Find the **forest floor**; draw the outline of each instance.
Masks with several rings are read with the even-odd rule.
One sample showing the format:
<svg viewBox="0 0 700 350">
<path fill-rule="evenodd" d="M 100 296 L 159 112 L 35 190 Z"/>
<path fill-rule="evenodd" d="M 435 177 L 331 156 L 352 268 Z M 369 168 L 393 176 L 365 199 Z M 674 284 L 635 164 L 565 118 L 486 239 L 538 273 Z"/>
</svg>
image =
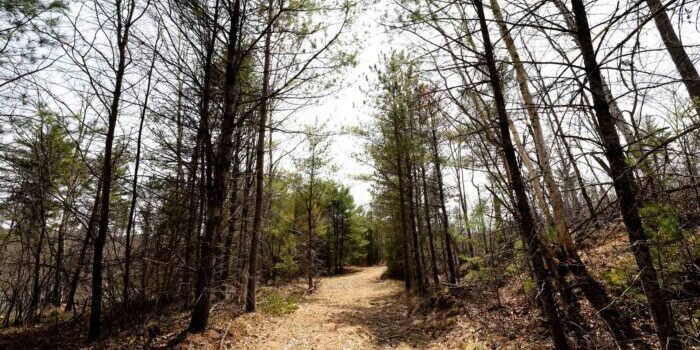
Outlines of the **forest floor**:
<svg viewBox="0 0 700 350">
<path fill-rule="evenodd" d="M 253 350 L 272 349 L 456 349 L 474 350 L 491 348 L 478 340 L 473 327 L 466 320 L 445 322 L 441 317 L 415 317 L 410 298 L 405 292 L 401 281 L 381 278 L 386 267 L 352 267 L 345 274 L 321 279 L 317 292 L 303 298 L 295 311 L 277 316 L 261 313 L 245 315 L 219 324 L 217 333 L 208 332 L 201 335 L 190 335 L 179 347 L 183 349 L 195 349 L 208 348 Z M 450 336 L 445 336 L 449 331 L 456 331 Z"/>
<path fill-rule="evenodd" d="M 405 292 L 402 281 L 383 278 L 387 267 L 350 267 L 341 275 L 317 278 L 317 291 L 308 295 L 305 283 L 300 280 L 263 286 L 258 290 L 258 312 L 242 315 L 229 299 L 214 303 L 208 328 L 205 332 L 194 334 L 185 333 L 191 314 L 189 308 L 175 307 L 157 308 L 121 325 L 114 319 L 106 329 L 104 335 L 96 344 L 85 341 L 86 319 L 59 312 L 54 322 L 47 316 L 42 323 L 0 330 L 0 349 L 98 349 L 103 350 L 144 349 L 241 349 L 245 350 L 268 349 L 451 349 L 470 350 L 493 349 L 550 349 L 551 344 L 532 295 L 524 291 L 526 274 L 519 274 L 505 278 L 503 283 L 469 282 L 466 275 L 460 288 L 441 288 L 421 297 Z M 584 247 L 584 259 L 600 280 L 611 267 L 622 268 L 632 263 L 622 227 L 620 223 L 606 227 L 589 240 L 594 243 Z M 586 340 L 596 348 L 614 348 L 614 344 L 592 309 L 584 302 L 581 310 L 590 331 Z M 639 301 L 632 300 L 625 312 L 631 315 L 637 328 L 643 331 L 642 341 L 649 345 L 640 348 L 653 348 L 655 343 L 650 320 L 634 310 L 643 309 Z"/>
<path fill-rule="evenodd" d="M 165 311 L 121 328 L 111 328 L 97 343 L 87 343 L 83 335 L 87 325 L 84 320 L 12 328 L 0 331 L 0 349 L 99 349 L 103 350 L 142 349 L 242 349 L 246 350 L 269 349 L 313 349 L 317 350 L 388 349 L 458 349 L 462 350 L 503 349 L 547 349 L 550 343 L 538 317 L 524 298 L 502 298 L 503 306 L 497 306 L 493 296 L 481 294 L 477 302 L 462 304 L 451 304 L 432 297 L 425 299 L 405 292 L 402 281 L 382 278 L 387 267 L 351 267 L 342 275 L 320 278 L 316 292 L 307 295 L 305 285 L 301 282 L 262 287 L 258 297 L 258 312 L 241 315 L 233 310 L 229 301 L 214 304 L 209 326 L 205 332 L 196 334 L 185 334 L 190 315 L 188 311 L 170 312 Z"/>
<path fill-rule="evenodd" d="M 443 339 L 437 339 L 430 326 L 426 325 L 424 319 L 408 317 L 410 312 L 402 282 L 393 280 L 382 280 L 381 275 L 385 271 L 385 267 L 368 267 L 364 268 L 353 268 L 343 275 L 321 279 L 318 291 L 305 299 L 295 311 L 286 315 L 262 320 L 254 315 L 247 315 L 234 320 L 244 327 L 245 331 L 231 345 L 237 349 L 255 350 L 270 349 L 444 349 L 453 348 L 466 349 L 481 348 L 477 341 L 461 340 L 459 344 L 446 344 Z"/>
</svg>

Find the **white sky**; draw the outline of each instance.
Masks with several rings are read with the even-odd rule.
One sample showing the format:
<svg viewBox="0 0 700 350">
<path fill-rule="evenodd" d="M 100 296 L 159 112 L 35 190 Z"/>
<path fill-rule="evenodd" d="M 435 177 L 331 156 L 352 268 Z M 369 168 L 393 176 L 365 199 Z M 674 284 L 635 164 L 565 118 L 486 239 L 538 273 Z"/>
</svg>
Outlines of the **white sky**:
<svg viewBox="0 0 700 350">
<path fill-rule="evenodd" d="M 320 99 L 310 106 L 295 113 L 286 124 L 289 129 L 298 130 L 304 125 L 312 125 L 316 120 L 325 121 L 329 130 L 335 133 L 330 153 L 338 170 L 328 174 L 329 177 L 350 187 L 357 204 L 364 205 L 371 203 L 370 187 L 371 183 L 356 179 L 356 175 L 370 175 L 373 169 L 356 160 L 354 155 L 363 151 L 361 141 L 352 136 L 339 134 L 344 129 L 369 123 L 374 112 L 373 108 L 366 104 L 369 89 L 374 85 L 375 74 L 371 72 L 370 67 L 381 64 L 381 57 L 388 54 L 393 50 L 406 50 L 409 56 L 417 54 L 428 46 L 419 42 L 417 38 L 405 32 L 396 32 L 388 33 L 383 23 L 395 16 L 393 0 L 367 0 L 357 14 L 349 32 L 359 39 L 350 49 L 357 49 L 357 65 L 346 69 L 342 77 L 342 87 L 331 95 Z M 682 28 L 679 32 L 686 44 L 700 45 L 699 29 L 688 24 L 678 25 L 676 13 L 673 22 Z M 658 112 L 668 105 L 668 94 L 658 93 L 663 91 L 656 90 L 648 97 L 657 99 L 645 105 L 645 113 Z M 668 65 L 670 60 L 662 49 L 655 55 L 649 54 L 650 58 L 642 61 L 640 65 L 655 73 L 659 65 Z M 617 2 L 611 0 L 597 2 L 588 13 L 595 23 L 610 15 L 606 7 L 615 6 Z M 645 45 L 653 48 L 661 46 L 653 23 L 647 23 L 640 39 Z M 120 120 L 120 134 L 133 134 L 133 117 L 134 111 L 128 111 Z M 617 94 L 625 89 L 613 75 L 609 80 L 614 89 L 618 86 Z M 536 46 L 536 38 L 527 35 L 529 42 L 524 43 L 517 39 L 520 45 Z M 454 169 L 445 169 L 446 182 L 452 181 Z M 294 147 L 299 140 L 284 143 L 282 147 L 286 149 Z M 291 161 L 287 158 L 283 163 L 284 168 L 291 169 Z M 677 84 L 668 88 L 680 88 L 681 94 L 685 97 L 685 90 Z M 626 29 L 613 33 L 617 36 L 626 35 Z M 505 1 L 501 1 L 501 5 L 507 10 L 509 4 Z M 54 93 L 61 95 L 61 89 L 54 89 Z M 673 75 L 674 68 L 669 65 L 668 70 Z M 492 39 L 495 40 L 495 31 L 492 27 Z M 275 141 L 281 139 L 281 135 L 275 135 Z M 516 100 L 520 97 L 516 95 L 512 98 Z"/>
<path fill-rule="evenodd" d="M 417 42 L 418 38 L 404 32 L 395 31 L 388 33 L 383 23 L 395 16 L 393 0 L 379 0 L 378 3 L 369 4 L 358 14 L 352 30 L 361 39 L 358 46 L 357 66 L 349 68 L 343 78 L 344 88 L 330 96 L 321 99 L 314 105 L 300 112 L 292 118 L 297 125 L 311 124 L 316 119 L 326 121 L 330 132 L 339 132 L 345 128 L 368 123 L 374 110 L 364 102 L 369 98 L 368 91 L 375 83 L 375 74 L 370 71 L 370 67 L 381 64 L 381 56 L 387 55 L 393 50 L 406 50 L 409 56 L 421 53 L 413 52 L 426 48 Z M 330 152 L 339 170 L 329 176 L 350 187 L 357 204 L 365 205 L 371 202 L 370 188 L 371 184 L 354 178 L 359 174 L 371 174 L 373 169 L 356 160 L 353 154 L 362 152 L 362 142 L 348 135 L 342 135 L 333 137 L 333 144 Z M 658 47 L 660 50 L 654 54 L 648 53 L 642 66 L 651 63 L 657 66 L 649 71 L 660 73 L 659 65 L 665 66 L 673 77 L 675 70 L 660 41 L 654 23 L 646 23 L 640 39 L 647 47 Z M 616 1 L 600 1 L 590 9 L 589 16 L 592 26 L 605 21 L 615 9 Z M 674 22 L 678 26 L 682 27 L 679 32 L 686 44 L 696 45 L 698 29 Z M 623 29 L 608 36 L 606 46 L 613 47 L 620 38 L 627 35 L 627 28 L 618 28 Z M 608 80 L 618 96 L 626 89 L 616 77 L 612 76 Z M 658 114 L 657 105 L 650 103 L 644 106 L 646 113 Z M 651 97 L 668 98 L 667 91 L 655 90 Z M 448 183 L 453 175 L 453 169 L 445 169 Z M 622 106 L 629 105 L 628 101 L 623 99 L 618 101 Z M 508 10 L 508 2 L 501 0 L 501 6 Z M 675 88 L 680 88 L 684 97 L 685 90 L 679 83 Z M 498 41 L 497 35 L 492 31 L 492 40 Z M 555 71 L 558 66 L 544 68 Z M 520 96 L 512 96 L 517 100 Z M 644 79 L 641 74 L 638 79 Z M 601 30 L 595 27 L 594 31 Z"/>
<path fill-rule="evenodd" d="M 352 31 L 358 36 L 357 51 L 357 65 L 348 68 L 342 77 L 342 88 L 331 95 L 321 98 L 312 105 L 292 116 L 290 122 L 297 126 L 313 124 L 316 120 L 326 122 L 328 130 L 336 135 L 331 137 L 332 143 L 329 153 L 337 170 L 327 176 L 349 187 L 357 205 L 368 205 L 371 201 L 370 187 L 371 183 L 357 179 L 357 175 L 372 174 L 372 168 L 356 159 L 355 154 L 363 151 L 361 141 L 355 137 L 342 133 L 347 128 L 360 126 L 369 123 L 374 109 L 365 103 L 368 98 L 367 91 L 373 84 L 375 74 L 369 68 L 379 64 L 381 55 L 389 53 L 392 49 L 400 50 L 406 46 L 400 42 L 394 33 L 389 33 L 381 23 L 381 17 L 389 6 L 385 0 L 384 3 L 372 4 L 361 10 L 352 26 Z"/>
</svg>

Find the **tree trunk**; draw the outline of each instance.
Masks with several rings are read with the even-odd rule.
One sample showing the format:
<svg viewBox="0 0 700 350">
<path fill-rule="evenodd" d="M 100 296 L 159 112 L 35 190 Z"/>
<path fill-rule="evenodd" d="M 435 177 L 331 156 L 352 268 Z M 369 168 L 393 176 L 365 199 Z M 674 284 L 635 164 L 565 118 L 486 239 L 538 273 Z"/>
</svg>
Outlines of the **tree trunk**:
<svg viewBox="0 0 700 350">
<path fill-rule="evenodd" d="M 266 123 L 267 123 L 270 74 L 271 56 L 272 12 L 273 1 L 268 0 L 268 17 L 267 30 L 265 36 L 263 78 L 263 83 L 261 95 L 259 120 L 256 150 L 256 179 L 255 208 L 253 220 L 253 227 L 249 258 L 249 265 L 246 298 L 246 312 L 253 312 L 256 308 L 256 302 L 255 298 L 257 277 L 257 255 L 259 240 L 262 234 L 262 224 L 264 185 L 264 164 Z"/>
<path fill-rule="evenodd" d="M 405 200 L 405 187 L 403 169 L 403 147 L 398 117 L 395 112 L 391 117 L 394 137 L 396 156 L 396 173 L 398 182 L 399 202 L 399 217 L 398 219 L 402 237 L 402 250 L 403 272 L 405 289 L 411 291 L 412 287 L 408 240 L 408 231 L 406 222 L 407 218 Z M 395 83 L 391 85 L 392 93 L 396 95 L 398 88 Z"/>
<path fill-rule="evenodd" d="M 334 263 L 334 270 L 335 274 L 340 273 L 340 268 L 339 257 L 338 257 L 340 237 L 339 220 L 337 212 L 337 208 L 333 208 L 333 226 L 334 242 L 335 248 Z M 330 252 L 329 255 L 330 257 Z"/>
<path fill-rule="evenodd" d="M 73 310 L 75 305 L 75 296 L 77 289 L 80 275 L 87 252 L 96 224 L 99 219 L 99 199 L 101 196 L 102 182 L 98 181 L 93 207 L 89 219 L 84 238 L 81 245 L 77 264 L 70 281 L 69 290 L 67 295 L 65 311 Z"/>
<path fill-rule="evenodd" d="M 230 204 L 229 211 L 229 216 L 226 239 L 224 245 L 223 254 L 220 260 L 220 267 L 221 271 L 217 279 L 221 282 L 221 285 L 218 296 L 221 299 L 225 298 L 228 287 L 231 268 L 231 255 L 233 247 L 233 243 L 236 230 L 237 214 L 239 207 L 239 201 L 238 197 L 239 187 L 240 167 L 241 132 L 236 132 L 233 161 L 233 170 L 231 182 L 232 187 L 229 199 Z"/>
<path fill-rule="evenodd" d="M 437 266 L 435 249 L 430 214 L 430 205 L 428 195 L 428 188 L 426 178 L 426 174 L 425 167 L 421 164 L 421 176 L 423 189 L 424 211 L 426 224 L 426 228 L 429 242 L 429 250 L 431 263 L 431 267 L 433 280 L 435 286 L 439 286 L 439 274 Z"/>
<path fill-rule="evenodd" d="M 414 269 L 416 281 L 419 293 L 425 293 L 426 291 L 424 272 L 420 254 L 421 247 L 419 238 L 418 237 L 418 228 L 416 224 L 416 196 L 414 195 L 415 189 L 415 183 L 410 159 L 409 155 L 406 155 L 408 190 L 409 212 L 409 221 L 413 248 Z"/>
<path fill-rule="evenodd" d="M 237 262 L 238 266 L 237 271 L 237 288 L 236 292 L 237 304 L 245 306 L 245 299 L 247 296 L 247 286 L 249 255 L 249 227 L 250 195 L 251 189 L 254 184 L 254 180 L 251 175 L 253 174 L 253 164 L 254 158 L 252 151 L 253 146 L 247 144 L 246 159 L 246 167 L 245 172 L 244 191 L 242 197 L 241 221 L 239 231 L 239 245 L 237 255 Z"/>
<path fill-rule="evenodd" d="M 118 115 L 123 82 L 126 66 L 126 57 L 132 16 L 135 9 L 135 3 L 131 2 L 128 16 L 124 22 L 121 18 L 121 2 L 117 1 L 116 6 L 118 17 L 116 30 L 117 34 L 118 62 L 115 78 L 116 79 L 108 118 L 108 125 L 102 167 L 102 188 L 100 200 L 100 211 L 98 233 L 94 241 L 92 276 L 92 300 L 89 323 L 88 338 L 91 342 L 100 336 L 101 324 L 103 251 L 109 228 L 110 198 L 111 194 L 113 162 L 112 151 L 115 129 Z"/>
<path fill-rule="evenodd" d="M 643 156 L 641 147 L 642 145 L 642 140 L 638 138 L 628 123 L 626 123 L 624 116 L 617 103 L 607 83 L 601 74 L 601 87 L 603 96 L 609 107 L 609 112 L 618 131 L 620 131 L 629 145 L 629 152 L 628 156 L 638 159 Z M 576 34 L 577 28 L 576 20 L 571 12 L 566 7 L 563 0 L 552 0 L 562 14 L 566 23 L 570 33 L 580 49 L 582 45 L 578 35 Z M 639 169 L 644 174 L 653 182 L 654 180 L 654 171 L 650 167 L 647 160 L 640 160 Z"/>
<path fill-rule="evenodd" d="M 662 4 L 660 0 L 646 0 L 652 15 L 654 15 L 654 21 L 663 42 L 677 69 L 690 96 L 694 108 L 698 116 L 700 116 L 700 77 L 693 63 L 689 57 L 680 39 L 674 29 L 671 21 L 666 11 L 666 7 Z"/>
<path fill-rule="evenodd" d="M 143 129 L 145 121 L 148 102 L 151 90 L 151 79 L 154 68 L 157 49 L 154 49 L 154 53 L 150 68 L 147 75 L 147 82 L 143 104 L 141 112 L 137 140 L 137 148 L 135 158 L 135 163 L 132 184 L 132 196 L 129 209 L 125 240 L 125 250 L 124 267 L 123 282 L 122 301 L 124 309 L 128 309 L 129 305 L 129 291 L 130 279 L 131 257 L 131 232 L 134 225 L 134 216 L 136 205 L 138 198 L 138 174 L 140 165 L 141 151 L 141 142 Z"/>
<path fill-rule="evenodd" d="M 52 293 L 51 294 L 51 301 L 55 307 L 59 307 L 61 302 L 61 276 L 63 268 L 63 262 L 65 230 L 68 220 L 68 212 L 67 207 L 64 206 L 61 220 L 57 232 L 57 246 L 56 253 L 55 270 Z"/>
<path fill-rule="evenodd" d="M 198 234 L 200 211 L 198 210 L 200 205 L 200 197 L 197 191 L 199 160 L 201 156 L 201 150 L 204 139 L 204 123 L 200 120 L 198 125 L 195 144 L 191 156 L 190 167 L 188 171 L 187 206 L 187 220 L 185 232 L 185 255 L 184 260 L 185 266 L 183 271 L 181 295 L 185 298 L 189 298 L 191 289 L 191 272 L 194 265 L 194 260 L 196 257 L 196 248 L 194 242 Z"/>
<path fill-rule="evenodd" d="M 306 275 L 309 293 L 313 292 L 313 236 L 315 229 L 313 216 L 314 194 L 314 183 L 315 179 L 314 177 L 316 164 L 315 163 L 315 149 L 312 148 L 311 163 L 311 173 L 309 183 L 309 196 L 306 204 L 307 226 L 306 258 Z"/>
<path fill-rule="evenodd" d="M 514 67 L 520 92 L 525 105 L 534 137 L 534 142 L 539 164 L 553 209 L 557 243 L 560 247 L 562 257 L 561 262 L 573 272 L 584 294 L 605 321 L 619 345 L 625 347 L 625 343 L 637 336 L 629 321 L 613 303 L 601 285 L 592 278 L 574 246 L 567 222 L 567 215 L 562 195 L 554 178 L 550 162 L 550 156 L 545 141 L 538 112 L 528 85 L 528 77 L 513 40 L 506 26 L 497 0 L 490 0 L 492 9 L 502 37 L 508 51 Z"/>
<path fill-rule="evenodd" d="M 29 307 L 29 312 L 28 317 L 33 318 L 38 317 L 39 305 L 41 293 L 41 252 L 43 247 L 43 243 L 46 235 L 46 210 L 44 200 L 43 184 L 41 186 L 39 216 L 40 220 L 39 235 L 39 239 L 36 245 L 36 249 L 33 256 L 32 289 Z M 40 169 L 40 180 L 42 184 L 44 183 L 43 173 Z M 39 168 L 43 169 L 43 165 Z"/>
<path fill-rule="evenodd" d="M 449 231 L 449 224 L 447 212 L 441 166 L 441 162 L 438 149 L 437 127 L 432 115 L 431 118 L 432 148 L 432 153 L 436 176 L 438 184 L 438 190 L 443 234 L 444 236 L 445 248 L 447 255 L 447 262 L 449 273 L 449 280 L 452 285 L 458 283 L 457 271 L 453 250 L 452 238 Z M 471 241 L 468 242 L 469 246 L 471 247 Z"/>
<path fill-rule="evenodd" d="M 238 41 L 240 14 L 240 0 L 235 0 L 233 7 L 229 10 L 231 18 L 228 37 L 225 78 L 223 90 L 224 99 L 223 104 L 223 112 L 218 143 L 218 149 L 215 157 L 208 157 L 206 166 L 212 174 L 207 187 L 207 200 L 205 232 L 200 243 L 200 257 L 197 272 L 195 302 L 189 327 L 190 332 L 202 332 L 206 327 L 209 320 L 212 279 L 213 249 L 218 242 L 222 227 L 223 219 L 223 205 L 225 200 L 227 183 L 230 170 L 233 144 L 232 139 L 234 131 L 236 112 L 236 101 L 235 97 L 239 70 Z M 212 38 L 212 44 L 215 40 L 216 34 Z"/>
<path fill-rule="evenodd" d="M 600 68 L 596 59 L 591 37 L 586 11 L 582 0 L 572 0 L 572 7 L 576 22 L 577 34 L 594 104 L 594 108 L 598 123 L 598 132 L 602 140 L 608 162 L 616 193 L 618 197 L 622 214 L 637 265 L 640 271 L 640 278 L 656 328 L 657 335 L 663 348 L 668 349 L 680 349 L 684 347 L 679 339 L 671 310 L 666 303 L 666 296 L 660 285 L 656 270 L 650 253 L 648 239 L 643 227 L 638 207 L 637 196 L 638 191 L 615 129 L 615 123 L 605 96 Z"/>
<path fill-rule="evenodd" d="M 512 135 L 516 150 L 527 170 L 527 174 L 529 178 L 538 205 L 547 225 L 551 225 L 554 221 L 554 220 L 547 204 L 543 190 L 538 179 L 537 172 L 534 165 L 530 159 L 528 154 L 520 137 L 520 133 L 512 120 L 509 120 L 509 129 Z"/>
<path fill-rule="evenodd" d="M 344 253 L 344 245 L 345 233 L 347 228 L 344 214 L 340 216 L 339 229 L 340 236 L 339 240 L 338 251 L 338 272 L 341 273 L 344 271 L 343 265 Z"/>
<path fill-rule="evenodd" d="M 484 47 L 484 54 L 488 70 L 488 74 L 496 105 L 501 142 L 504 151 L 510 178 L 511 186 L 516 199 L 516 206 L 521 237 L 528 250 L 537 285 L 539 304 L 548 323 L 550 332 L 557 349 L 566 349 L 570 348 L 560 321 L 552 293 L 552 288 L 548 273 L 544 264 L 542 244 L 537 236 L 535 227 L 522 178 L 509 132 L 509 119 L 507 113 L 498 68 L 497 70 L 495 59 L 481 0 L 475 0 L 475 5 L 479 21 Z"/>
</svg>

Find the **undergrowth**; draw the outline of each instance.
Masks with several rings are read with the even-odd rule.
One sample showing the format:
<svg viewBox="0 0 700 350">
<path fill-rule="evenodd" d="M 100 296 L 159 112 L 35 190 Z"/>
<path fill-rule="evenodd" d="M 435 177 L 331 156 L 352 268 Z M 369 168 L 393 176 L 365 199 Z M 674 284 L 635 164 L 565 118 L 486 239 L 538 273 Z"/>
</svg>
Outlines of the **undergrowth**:
<svg viewBox="0 0 700 350">
<path fill-rule="evenodd" d="M 291 291 L 282 291 L 274 289 L 268 289 L 264 290 L 258 304 L 259 310 L 263 313 L 276 316 L 286 315 L 297 310 L 301 297 L 297 292 Z"/>
</svg>

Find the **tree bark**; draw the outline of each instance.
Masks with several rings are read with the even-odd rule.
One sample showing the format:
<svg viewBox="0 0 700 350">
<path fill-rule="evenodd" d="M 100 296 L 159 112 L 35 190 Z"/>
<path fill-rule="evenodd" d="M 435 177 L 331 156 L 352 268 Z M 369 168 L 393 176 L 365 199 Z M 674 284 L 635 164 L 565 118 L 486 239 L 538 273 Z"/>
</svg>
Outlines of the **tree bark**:
<svg viewBox="0 0 700 350">
<path fill-rule="evenodd" d="M 516 199 L 516 207 L 518 215 L 518 221 L 520 232 L 523 242 L 527 247 L 539 292 L 538 296 L 539 304 L 548 323 L 550 332 L 556 349 L 566 349 L 570 348 L 560 321 L 552 293 L 552 288 L 548 273 L 544 264 L 544 258 L 542 244 L 537 236 L 535 227 L 522 178 L 509 132 L 509 119 L 507 113 L 498 68 L 497 70 L 495 59 L 481 0 L 474 0 L 481 31 L 488 74 L 496 105 L 501 146 L 504 151 L 510 178 L 511 186 Z"/>
<path fill-rule="evenodd" d="M 253 170 L 253 164 L 254 158 L 252 149 L 255 145 L 246 145 L 246 163 L 244 187 L 242 199 L 241 221 L 239 231 L 239 245 L 237 255 L 237 262 L 238 266 L 237 271 L 237 288 L 236 293 L 237 303 L 245 306 L 245 299 L 247 296 L 247 286 L 250 240 L 249 231 L 249 224 L 250 222 L 249 213 L 251 205 L 250 198 L 251 189 L 254 185 Z M 254 142 L 249 140 L 250 144 Z"/>
<path fill-rule="evenodd" d="M 257 277 L 257 258 L 259 240 L 262 234 L 262 223 L 264 187 L 264 167 L 265 145 L 265 138 L 269 101 L 270 68 L 271 59 L 272 9 L 273 1 L 269 0 L 267 9 L 268 15 L 267 30 L 265 34 L 263 78 L 261 95 L 259 120 L 256 149 L 256 179 L 255 208 L 253 220 L 253 229 L 249 256 L 247 288 L 246 297 L 246 312 L 253 312 L 256 308 L 256 302 L 255 298 Z"/>
<path fill-rule="evenodd" d="M 61 277 L 63 269 L 63 260 L 64 250 L 65 230 L 68 220 L 68 212 L 67 207 L 64 206 L 61 220 L 57 232 L 57 243 L 54 280 L 53 283 L 53 288 L 51 294 L 51 301 L 55 307 L 60 306 L 62 293 L 61 284 Z"/>
<path fill-rule="evenodd" d="M 33 318 L 38 317 L 39 305 L 41 293 L 41 253 L 45 237 L 47 233 L 46 224 L 46 211 L 44 195 L 44 176 L 43 165 L 42 163 L 39 177 L 41 185 L 40 184 L 39 223 L 39 239 L 37 243 L 33 258 L 32 289 L 29 307 L 29 312 L 28 317 L 33 319 Z"/>
<path fill-rule="evenodd" d="M 151 80 L 156 60 L 155 61 L 157 49 L 154 49 L 154 53 L 150 68 L 147 74 L 147 82 L 143 104 L 141 112 L 137 140 L 137 148 L 135 158 L 135 163 L 132 184 L 132 196 L 129 209 L 125 238 L 125 251 L 123 281 L 122 301 L 124 309 L 129 308 L 129 291 L 130 279 L 131 257 L 131 234 L 134 223 L 134 216 L 136 205 L 138 198 L 138 177 L 141 155 L 141 144 L 143 129 L 145 123 L 147 107 L 151 89 Z"/>
<path fill-rule="evenodd" d="M 338 272 L 341 273 L 344 271 L 343 263 L 344 255 L 344 243 L 346 230 L 347 228 L 345 220 L 345 216 L 346 215 L 342 214 L 339 219 L 339 232 L 340 234 L 338 250 Z"/>
<path fill-rule="evenodd" d="M 449 272 L 448 276 L 451 284 L 455 284 L 458 283 L 457 270 L 455 263 L 455 258 L 453 252 L 453 245 L 449 230 L 449 223 L 448 219 L 442 174 L 441 163 L 438 148 L 437 127 L 433 116 L 431 116 L 432 155 L 437 180 L 439 200 L 443 234 L 444 236 L 445 248 L 447 255 L 447 263 Z M 468 244 L 471 248 L 471 239 Z M 469 254 L 473 254 L 472 250 Z"/>
<path fill-rule="evenodd" d="M 306 259 L 306 275 L 309 293 L 313 292 L 313 236 L 315 229 L 315 221 L 313 217 L 314 195 L 315 172 L 316 166 L 316 158 L 315 160 L 316 153 L 315 146 L 312 146 L 311 152 L 311 163 L 310 165 L 311 169 L 309 181 L 309 194 L 306 205 L 307 225 Z"/>
<path fill-rule="evenodd" d="M 620 346 L 626 347 L 626 342 L 636 337 L 637 333 L 633 330 L 628 318 L 624 317 L 606 293 L 601 284 L 594 280 L 583 263 L 573 243 L 567 222 L 568 217 L 562 195 L 554 178 L 551 165 L 549 152 L 546 145 L 538 111 L 530 91 L 528 83 L 529 79 L 509 31 L 504 20 L 497 0 L 490 0 L 493 13 L 501 35 L 515 69 L 518 86 L 525 105 L 534 137 L 534 142 L 539 164 L 553 209 L 557 244 L 560 246 L 561 263 L 575 275 L 578 283 L 585 295 L 606 323 Z"/>
<path fill-rule="evenodd" d="M 419 293 L 426 293 L 426 287 L 423 266 L 420 252 L 421 248 L 420 241 L 418 237 L 418 229 L 416 223 L 416 196 L 414 195 L 415 189 L 415 184 L 410 157 L 407 153 L 406 157 L 408 187 L 409 217 L 409 223 L 411 232 L 411 236 L 413 248 L 414 269 L 417 287 Z"/>
<path fill-rule="evenodd" d="M 428 237 L 429 243 L 429 249 L 431 264 L 431 268 L 433 281 L 435 286 L 439 286 L 439 274 L 437 266 L 437 262 L 435 248 L 431 221 L 430 214 L 430 204 L 428 196 L 428 188 L 426 178 L 426 174 L 425 167 L 421 164 L 421 176 L 423 189 L 424 211 L 425 218 L 426 224 L 426 229 Z"/>
<path fill-rule="evenodd" d="M 239 67 L 238 47 L 240 18 L 240 0 L 236 0 L 230 9 L 230 23 L 227 48 L 225 77 L 223 91 L 224 98 L 223 105 L 223 112 L 216 156 L 212 159 L 208 157 L 207 166 L 212 175 L 207 187 L 207 200 L 205 232 L 200 243 L 200 257 L 197 272 L 195 302 L 189 327 L 190 332 L 200 332 L 204 330 L 208 323 L 210 308 L 212 279 L 213 249 L 218 242 L 222 227 L 223 219 L 223 205 L 225 200 L 227 183 L 230 170 L 233 144 L 232 136 L 234 131 L 236 112 L 236 91 Z M 217 36 L 213 35 L 212 43 Z"/>
<path fill-rule="evenodd" d="M 65 311 L 73 310 L 75 305 L 75 296 L 77 289 L 80 275 L 91 239 L 92 239 L 94 229 L 99 219 L 99 198 L 101 198 L 102 182 L 98 180 L 97 188 L 93 205 L 83 241 L 82 241 L 77 264 L 70 281 L 69 290 L 66 299 L 66 304 Z"/>
<path fill-rule="evenodd" d="M 666 11 L 666 7 L 662 4 L 660 0 L 646 0 L 651 12 L 654 17 L 654 21 L 663 42 L 677 69 L 690 96 L 692 105 L 699 117 L 700 115 L 700 76 L 677 34 Z"/>
<path fill-rule="evenodd" d="M 392 119 L 396 150 L 396 169 L 398 181 L 399 203 L 399 221 L 402 237 L 402 252 L 404 280 L 405 288 L 410 291 L 412 289 L 410 263 L 408 243 L 407 223 L 406 225 L 407 216 L 405 206 L 404 179 L 403 172 L 402 149 L 403 149 L 400 136 L 398 116 L 394 115 Z"/>
<path fill-rule="evenodd" d="M 618 130 L 623 136 L 629 146 L 628 156 L 638 159 L 643 156 L 641 147 L 642 143 L 632 128 L 625 120 L 623 113 L 620 109 L 607 83 L 601 74 L 601 87 L 603 96 L 608 104 L 610 113 Z M 577 25 L 573 14 L 567 8 L 562 0 L 553 0 L 554 4 L 559 10 L 563 16 L 569 30 L 578 47 L 581 48 L 582 44 L 577 34 Z M 654 180 L 654 171 L 650 167 L 647 160 L 642 160 L 639 165 L 639 169 L 644 174 L 653 182 Z"/>
<path fill-rule="evenodd" d="M 233 169 L 231 183 L 232 188 L 229 199 L 230 204 L 229 211 L 229 216 L 226 239 L 224 243 L 223 252 L 219 266 L 221 270 L 218 279 L 221 283 L 218 297 L 222 299 L 226 297 L 226 293 L 228 288 L 231 268 L 231 255 L 233 247 L 233 243 L 236 230 L 236 225 L 239 206 L 239 198 L 238 200 L 240 171 L 241 127 L 235 136 L 235 140 L 233 161 Z"/>
<path fill-rule="evenodd" d="M 648 238 L 644 230 L 639 212 L 637 199 L 638 191 L 618 136 L 615 129 L 615 122 L 606 99 L 599 65 L 596 59 L 591 37 L 585 6 L 582 0 L 572 0 L 572 7 L 576 23 L 576 31 L 594 104 L 594 108 L 598 123 L 598 132 L 602 140 L 611 175 L 618 198 L 624 221 L 637 265 L 640 271 L 640 278 L 656 328 L 657 335 L 663 348 L 668 349 L 683 349 L 682 343 L 679 339 L 671 310 L 666 303 L 666 296 L 660 285 L 650 252 Z"/>
<path fill-rule="evenodd" d="M 135 9 L 135 1 L 130 1 L 127 18 L 123 19 L 121 1 L 116 1 L 117 26 L 116 30 L 117 36 L 118 61 L 115 78 L 115 83 L 108 118 L 108 125 L 102 167 L 102 188 L 100 202 L 100 211 L 98 233 L 94 241 L 92 276 L 92 300 L 89 323 L 88 338 L 91 342 L 100 336 L 101 327 L 103 251 L 109 228 L 110 198 L 111 194 L 113 163 L 112 151 L 115 129 L 118 115 L 123 82 L 126 66 L 127 48 L 132 20 Z"/>
</svg>

